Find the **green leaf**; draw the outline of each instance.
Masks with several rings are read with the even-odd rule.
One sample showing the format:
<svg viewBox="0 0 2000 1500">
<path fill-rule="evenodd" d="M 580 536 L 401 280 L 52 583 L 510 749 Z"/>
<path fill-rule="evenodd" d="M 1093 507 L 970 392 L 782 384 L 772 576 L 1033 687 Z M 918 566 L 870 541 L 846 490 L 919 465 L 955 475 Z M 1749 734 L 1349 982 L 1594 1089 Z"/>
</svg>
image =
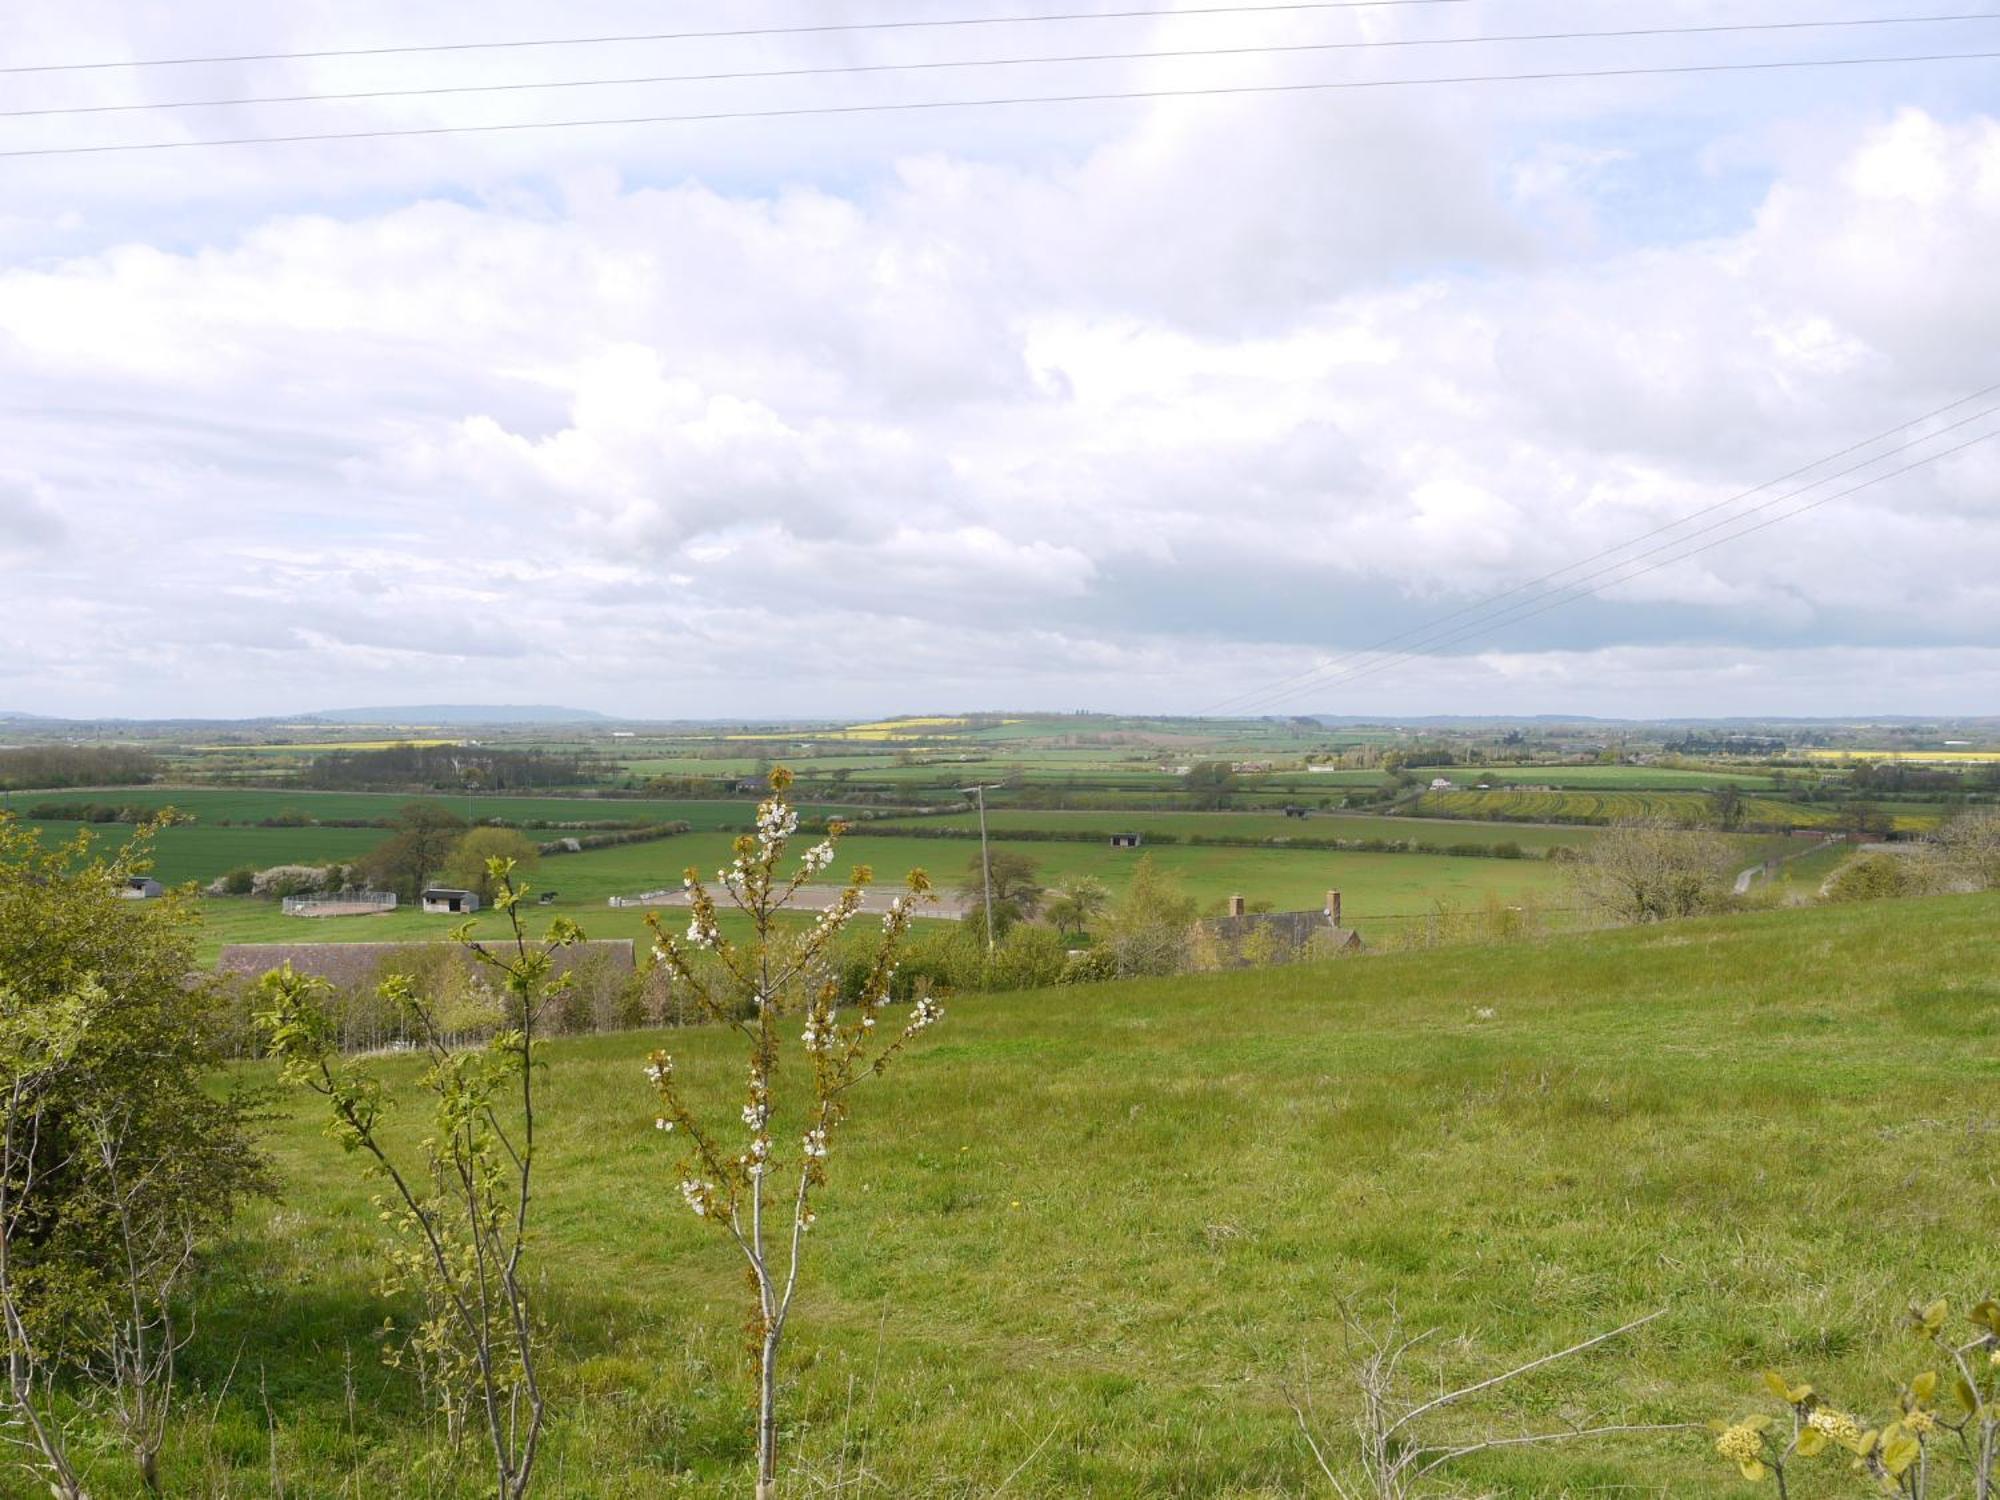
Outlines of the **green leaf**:
<svg viewBox="0 0 2000 1500">
<path fill-rule="evenodd" d="M 1911 1393 L 1919 1403 L 1929 1403 L 1935 1395 L 1939 1382 L 1937 1373 L 1933 1370 L 1921 1372 L 1913 1378 L 1910 1384 Z"/>
<path fill-rule="evenodd" d="M 1954 1381 L 1954 1397 L 1963 1410 L 1970 1415 L 1975 1415 L 1979 1412 L 1980 1401 L 1977 1393 L 1965 1377 L 1961 1376 Z"/>
<path fill-rule="evenodd" d="M 1815 1457 L 1825 1450 L 1828 1439 L 1824 1432 L 1816 1428 L 1807 1428 L 1800 1432 L 1795 1450 L 1804 1457 Z"/>
</svg>

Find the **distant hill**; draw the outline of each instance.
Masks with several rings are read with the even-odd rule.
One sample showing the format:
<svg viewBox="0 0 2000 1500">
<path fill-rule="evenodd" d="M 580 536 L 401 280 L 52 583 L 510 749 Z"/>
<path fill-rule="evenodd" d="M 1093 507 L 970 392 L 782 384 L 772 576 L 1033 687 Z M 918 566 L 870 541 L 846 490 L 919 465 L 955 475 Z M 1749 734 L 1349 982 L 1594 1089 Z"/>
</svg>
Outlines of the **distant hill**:
<svg viewBox="0 0 2000 1500">
<path fill-rule="evenodd" d="M 494 725 L 610 722 L 610 717 L 597 711 L 545 705 L 460 705 L 415 705 L 318 710 L 299 717 L 303 719 L 332 724 L 407 727 L 427 727 L 447 725 Z"/>
</svg>

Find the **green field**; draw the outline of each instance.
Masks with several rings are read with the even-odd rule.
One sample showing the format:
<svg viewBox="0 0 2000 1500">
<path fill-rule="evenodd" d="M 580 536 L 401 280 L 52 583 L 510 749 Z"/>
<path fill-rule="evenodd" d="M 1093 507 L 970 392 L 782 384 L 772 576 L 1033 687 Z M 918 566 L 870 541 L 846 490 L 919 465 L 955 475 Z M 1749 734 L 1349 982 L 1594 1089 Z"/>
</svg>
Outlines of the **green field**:
<svg viewBox="0 0 2000 1500">
<path fill-rule="evenodd" d="M 1526 765 L 1522 766 L 1487 766 L 1446 768 L 1435 772 L 1462 786 L 1475 783 L 1548 785 L 1561 788 L 1656 789 L 1700 789 L 1732 783 L 1746 789 L 1772 787 L 1771 773 L 1743 770 L 1667 767 L 1644 765 Z"/>
<path fill-rule="evenodd" d="M 1706 794 L 1681 791 L 1485 791 L 1456 789 L 1422 794 L 1411 806 L 1418 815 L 1475 819 L 1584 819 L 1605 822 L 1642 818 L 1701 819 L 1708 811 Z M 1751 794 L 1743 798 L 1742 813 L 1745 823 L 1788 828 L 1823 828 L 1837 824 L 1839 807 L 1828 803 L 1810 804 Z M 1937 808 L 1908 803 L 1882 805 L 1897 832 L 1919 832 L 1935 826 L 1942 814 Z"/>
<path fill-rule="evenodd" d="M 1001 838 L 1015 832 L 1132 831 L 1145 835 L 1172 834 L 1183 840 L 1199 837 L 1323 840 L 1382 839 L 1440 844 L 1467 843 L 1513 843 L 1526 850 L 1582 846 L 1598 836 L 1589 828 L 1542 828 L 1453 820 L 1425 820 L 1394 816 L 1314 812 L 1304 820 L 1289 818 L 1280 811 L 1162 812 L 1051 811 L 1007 808 L 989 811 L 986 819 L 990 835 Z M 946 814 L 916 820 L 887 817 L 882 827 L 948 828 L 977 835 L 977 814 Z"/>
<path fill-rule="evenodd" d="M 786 1496 L 1280 1499 L 1322 1493 L 1285 1398 L 1308 1383 L 1336 1451 L 1356 1407 L 1334 1305 L 1445 1330 L 1413 1380 L 1478 1378 L 1663 1307 L 1653 1328 L 1469 1412 L 1459 1432 L 1591 1421 L 1696 1422 L 1753 1408 L 1760 1370 L 1773 1365 L 1851 1405 L 1889 1405 L 1906 1301 L 1995 1292 L 1992 1067 L 2000 1032 L 1999 896 L 1794 911 L 1458 952 L 1361 958 L 1319 967 L 959 1000 L 895 1075 L 857 1099 L 811 1246 L 811 1278 L 792 1328 Z M 655 1038 L 628 1034 L 552 1047 L 538 1207 L 552 1425 L 541 1493 L 569 1500 L 725 1500 L 748 1490 L 737 1261 L 681 1207 L 638 1063 Z M 379 1367 L 370 1186 L 322 1131 L 310 1101 L 288 1096 L 271 1130 L 287 1196 L 245 1215 L 219 1295 L 182 1362 L 195 1429 L 169 1453 L 168 1493 L 271 1497 L 274 1466 L 290 1495 L 477 1496 L 476 1457 L 457 1483 L 437 1476 L 409 1378 Z M 1488 1454 L 1459 1471 L 1468 1494 L 1723 1497 L 1751 1493 L 1699 1432 Z M 684 1076 L 731 1114 L 741 1067 L 731 1036 L 702 1030 L 670 1037 Z M 112 1462 L 92 1494 L 127 1500 Z"/>
<path fill-rule="evenodd" d="M 689 821 L 696 828 L 747 828 L 754 814 L 754 800 L 686 800 L 618 797 L 472 796 L 447 793 L 391 793 L 150 786 L 11 794 L 8 805 L 18 813 L 39 802 L 84 802 L 148 808 L 171 806 L 203 823 L 255 824 L 262 820 L 295 815 L 314 820 L 386 819 L 410 801 L 436 802 L 469 819 L 635 822 Z"/>
<path fill-rule="evenodd" d="M 1147 851 L 1161 868 L 1182 878 L 1206 908 L 1218 909 L 1231 893 L 1270 902 L 1280 909 L 1317 909 L 1329 888 L 1342 890 L 1347 921 L 1378 940 L 1403 919 L 1428 914 L 1436 903 L 1469 911 L 1489 898 L 1559 908 L 1567 894 L 1562 871 L 1540 861 L 1441 856 L 1169 846 Z M 543 859 L 531 884 L 559 894 L 553 908 L 536 908 L 537 920 L 556 913 L 574 916 L 592 937 L 638 936 L 644 928 L 641 912 L 608 910 L 607 897 L 678 885 L 689 863 L 710 875 L 729 860 L 730 834 L 710 832 Z M 206 898 L 206 953 L 225 942 L 398 940 L 447 934 L 452 920 L 407 910 L 383 916 L 328 919 L 287 918 L 275 902 L 237 898 Z M 944 890 L 958 885 L 977 854 L 976 841 L 865 836 L 843 841 L 836 875 L 865 862 L 880 882 L 900 882 L 912 868 L 925 868 Z M 1114 894 L 1123 890 L 1139 855 L 1094 844 L 1045 843 L 1015 846 L 1035 861 L 1044 884 L 1078 873 L 1100 877 Z"/>
</svg>

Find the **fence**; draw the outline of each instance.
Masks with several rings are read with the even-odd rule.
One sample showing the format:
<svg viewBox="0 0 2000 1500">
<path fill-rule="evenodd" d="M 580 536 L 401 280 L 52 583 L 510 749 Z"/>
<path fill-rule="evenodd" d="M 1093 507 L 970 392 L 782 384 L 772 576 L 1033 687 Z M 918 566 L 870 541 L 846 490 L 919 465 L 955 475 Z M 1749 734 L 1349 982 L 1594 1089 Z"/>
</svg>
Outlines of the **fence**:
<svg viewBox="0 0 2000 1500">
<path fill-rule="evenodd" d="M 394 892 L 352 891 L 330 894 L 324 893 L 285 897 L 282 902 L 283 915 L 301 917 L 330 917 L 372 914 L 396 910 L 399 898 Z"/>
</svg>

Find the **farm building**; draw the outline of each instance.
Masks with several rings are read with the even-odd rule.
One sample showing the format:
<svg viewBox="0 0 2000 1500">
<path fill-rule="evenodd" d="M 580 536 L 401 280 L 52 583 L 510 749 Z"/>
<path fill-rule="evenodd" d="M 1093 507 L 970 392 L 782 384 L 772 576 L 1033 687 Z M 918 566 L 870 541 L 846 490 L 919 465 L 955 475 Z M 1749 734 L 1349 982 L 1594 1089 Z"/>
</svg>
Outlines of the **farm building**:
<svg viewBox="0 0 2000 1500">
<path fill-rule="evenodd" d="M 1116 833 L 1111 836 L 1109 842 L 1112 848 L 1139 848 L 1142 841 L 1142 834 L 1134 833 Z"/>
<path fill-rule="evenodd" d="M 422 911 L 431 914 L 470 914 L 479 910 L 480 902 L 478 895 L 472 891 L 454 888 L 438 887 L 428 887 L 421 892 Z"/>
<path fill-rule="evenodd" d="M 138 900 L 157 898 L 165 892 L 161 882 L 149 876 L 134 875 L 127 877 L 123 886 L 119 892 L 120 898 Z"/>
<path fill-rule="evenodd" d="M 1206 950 L 1206 957 L 1219 968 L 1249 968 L 1356 952 L 1364 946 L 1357 930 L 1342 925 L 1341 892 L 1328 890 L 1322 910 L 1260 913 L 1247 912 L 1243 896 L 1231 896 L 1228 915 L 1197 923 L 1197 951 Z"/>
<path fill-rule="evenodd" d="M 1430 791 L 1443 791 L 1453 789 L 1454 785 L 1451 779 L 1444 777 L 1434 777 L 1430 784 Z"/>
</svg>

